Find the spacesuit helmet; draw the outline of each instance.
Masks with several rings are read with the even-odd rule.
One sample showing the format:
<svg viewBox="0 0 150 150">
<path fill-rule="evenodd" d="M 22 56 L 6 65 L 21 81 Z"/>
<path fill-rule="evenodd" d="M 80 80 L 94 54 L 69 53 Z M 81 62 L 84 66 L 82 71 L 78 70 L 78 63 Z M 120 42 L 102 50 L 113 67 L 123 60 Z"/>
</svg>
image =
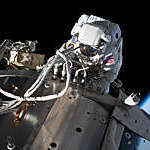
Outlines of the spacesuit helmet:
<svg viewBox="0 0 150 150">
<path fill-rule="evenodd" d="M 106 44 L 110 42 L 111 38 L 110 36 L 105 34 L 102 28 L 101 28 L 97 25 L 93 23 L 87 23 L 83 25 L 78 35 L 78 40 L 80 43 L 81 52 L 85 55 L 89 56 L 93 56 L 97 54 L 98 53 L 100 53 L 105 50 Z"/>
<path fill-rule="evenodd" d="M 79 33 L 78 36 L 78 41 L 80 42 L 80 46 L 81 52 L 85 55 L 89 56 L 93 56 L 102 51 L 106 46 L 106 44 L 110 42 L 111 38 L 110 36 L 104 33 L 103 29 L 98 26 L 98 25 L 91 23 L 85 23 L 87 24 L 83 24 L 82 28 L 81 28 Z"/>
<path fill-rule="evenodd" d="M 97 53 L 102 54 L 100 53 L 104 53 L 110 48 L 108 47 L 113 47 L 113 49 L 122 49 L 122 43 L 121 30 L 118 24 L 111 22 L 110 21 L 103 18 L 92 15 L 89 16 L 89 15 L 84 14 L 79 17 L 78 22 L 76 22 L 71 31 L 71 35 L 76 38 L 80 45 L 81 49 L 81 51 L 90 55 L 94 55 Z"/>
</svg>

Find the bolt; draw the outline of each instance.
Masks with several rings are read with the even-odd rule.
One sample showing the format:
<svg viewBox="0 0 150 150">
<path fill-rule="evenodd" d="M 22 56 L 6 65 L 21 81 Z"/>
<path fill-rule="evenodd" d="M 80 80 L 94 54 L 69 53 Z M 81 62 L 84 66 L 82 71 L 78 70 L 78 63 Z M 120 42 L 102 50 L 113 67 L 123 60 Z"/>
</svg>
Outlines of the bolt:
<svg viewBox="0 0 150 150">
<path fill-rule="evenodd" d="M 12 137 L 10 136 L 8 136 L 7 139 L 7 149 L 10 150 L 14 150 L 15 149 L 15 145 Z"/>
</svg>

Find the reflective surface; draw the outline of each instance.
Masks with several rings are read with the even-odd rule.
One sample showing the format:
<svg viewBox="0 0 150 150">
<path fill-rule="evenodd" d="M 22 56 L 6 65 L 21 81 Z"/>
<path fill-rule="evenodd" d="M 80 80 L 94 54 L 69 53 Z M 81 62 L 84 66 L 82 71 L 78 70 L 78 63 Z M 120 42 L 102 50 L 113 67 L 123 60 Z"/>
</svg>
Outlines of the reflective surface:
<svg viewBox="0 0 150 150">
<path fill-rule="evenodd" d="M 149 150 L 150 148 L 150 141 L 147 140 L 137 135 L 131 131 L 126 128 L 125 128 L 121 142 L 119 150 Z M 147 116 L 150 120 L 150 117 L 147 113 Z"/>
<path fill-rule="evenodd" d="M 6 150 L 13 146 L 15 146 L 15 150 L 22 150 L 23 145 L 28 145 L 32 144 L 33 141 L 44 121 L 53 104 L 56 101 L 54 100 L 47 102 L 40 102 L 29 106 L 29 109 L 22 120 L 19 125 L 15 125 L 13 120 L 14 120 L 16 113 L 17 109 L 12 112 L 10 112 L 6 114 L 0 115 L 0 150 Z M 8 78 L 6 81 L 6 78 L 1 78 L 0 82 L 2 88 L 6 90 L 17 95 L 22 95 L 31 84 L 33 82 L 34 78 L 18 78 L 14 77 L 16 78 Z M 42 94 L 46 95 L 51 92 L 52 89 L 46 88 L 42 85 L 36 94 L 40 95 Z M 14 90 L 14 86 L 12 88 L 12 85 L 14 85 L 18 87 L 17 91 L 12 91 Z M 1 95 L 0 95 L 2 99 L 6 99 L 9 100 L 7 98 Z"/>
</svg>

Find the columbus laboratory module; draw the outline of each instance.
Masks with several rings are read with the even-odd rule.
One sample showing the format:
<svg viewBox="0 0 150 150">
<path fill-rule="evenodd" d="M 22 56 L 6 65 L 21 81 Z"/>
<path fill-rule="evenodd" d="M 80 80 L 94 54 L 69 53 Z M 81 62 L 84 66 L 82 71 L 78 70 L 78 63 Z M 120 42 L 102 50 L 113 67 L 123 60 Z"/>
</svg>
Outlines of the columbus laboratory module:
<svg viewBox="0 0 150 150">
<path fill-rule="evenodd" d="M 122 86 L 122 82 L 117 77 L 122 65 L 122 53 L 123 39 L 121 35 L 121 30 L 119 25 L 103 18 L 92 15 L 82 14 L 71 30 L 71 39 L 66 42 L 57 50 L 55 55 L 47 59 L 44 54 L 38 54 L 36 50 L 37 41 L 23 41 L 4 40 L 0 46 L 0 60 L 1 64 L 0 77 L 0 150 L 149 150 L 150 144 L 150 118 L 148 114 L 139 108 L 140 96 L 136 93 L 126 94 L 125 90 Z"/>
</svg>

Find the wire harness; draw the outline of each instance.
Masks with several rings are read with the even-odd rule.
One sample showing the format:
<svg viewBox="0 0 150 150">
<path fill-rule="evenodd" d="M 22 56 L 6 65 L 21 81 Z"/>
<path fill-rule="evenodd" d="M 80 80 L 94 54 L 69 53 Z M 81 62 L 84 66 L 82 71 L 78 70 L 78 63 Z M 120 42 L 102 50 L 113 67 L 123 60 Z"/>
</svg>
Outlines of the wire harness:
<svg viewBox="0 0 150 150">
<path fill-rule="evenodd" d="M 64 54 L 58 50 L 57 51 L 55 56 L 49 58 L 47 62 L 43 67 L 42 70 L 36 80 L 32 85 L 25 93 L 23 97 L 17 96 L 13 94 L 3 90 L 4 89 L 0 88 L 0 93 L 1 93 L 7 97 L 14 99 L 10 101 L 0 101 L 2 104 L 2 106 L 0 108 L 0 114 L 15 108 L 20 105 L 23 101 L 31 102 L 40 101 L 47 101 L 58 98 L 64 95 L 66 92 L 69 86 L 71 74 L 70 69 L 70 65 L 68 60 Z M 50 71 L 54 65 L 55 64 L 60 60 L 61 58 L 64 62 L 67 74 L 66 84 L 64 89 L 60 92 L 56 94 L 45 96 L 38 97 L 34 97 L 32 96 L 34 93 L 40 86 L 43 82 L 46 76 Z M 6 77 L 8 76 L 6 75 L 0 75 L 1 79 L 2 77 Z M 17 77 L 17 75 L 13 75 L 12 76 L 13 77 Z M 11 76 L 11 75 L 8 75 L 9 76 Z"/>
</svg>

